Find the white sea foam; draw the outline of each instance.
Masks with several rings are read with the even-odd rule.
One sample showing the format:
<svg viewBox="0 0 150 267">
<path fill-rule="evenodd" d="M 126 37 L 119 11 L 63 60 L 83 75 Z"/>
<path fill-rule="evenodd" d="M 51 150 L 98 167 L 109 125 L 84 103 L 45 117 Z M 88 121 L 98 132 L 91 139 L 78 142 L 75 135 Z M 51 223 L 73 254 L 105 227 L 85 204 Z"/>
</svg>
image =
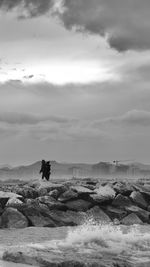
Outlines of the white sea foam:
<svg viewBox="0 0 150 267">
<path fill-rule="evenodd" d="M 54 250 L 58 252 L 65 249 L 69 250 L 77 248 L 81 251 L 91 253 L 99 253 L 104 252 L 113 253 L 117 255 L 122 255 L 122 257 L 130 257 L 135 262 L 139 262 L 150 261 L 150 226 L 144 226 L 134 225 L 130 227 L 122 226 L 118 226 L 111 224 L 102 224 L 96 225 L 92 222 L 88 223 L 83 225 L 75 228 L 69 228 L 68 233 L 65 239 L 61 240 L 51 240 L 50 242 L 46 242 L 41 244 L 29 244 L 32 246 L 43 249 L 47 249 Z"/>
</svg>

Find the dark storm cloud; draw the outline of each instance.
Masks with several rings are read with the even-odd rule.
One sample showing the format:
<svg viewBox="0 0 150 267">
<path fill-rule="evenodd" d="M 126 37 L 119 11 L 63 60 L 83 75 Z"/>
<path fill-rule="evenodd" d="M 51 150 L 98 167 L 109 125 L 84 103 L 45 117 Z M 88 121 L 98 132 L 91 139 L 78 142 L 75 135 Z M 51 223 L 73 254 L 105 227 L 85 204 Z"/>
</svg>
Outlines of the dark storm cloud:
<svg viewBox="0 0 150 267">
<path fill-rule="evenodd" d="M 134 49 L 141 50 L 150 48 L 150 15 L 149 17 L 150 9 L 150 1 L 148 0 L 111 0 L 75 0 L 63 0 L 63 8 L 59 14 L 66 28 L 70 29 L 75 28 L 80 31 L 86 31 L 90 33 L 97 34 L 104 36 L 107 40 L 110 46 L 114 48 L 119 51 L 124 51 Z"/>
<path fill-rule="evenodd" d="M 52 0 L 0 0 L 0 8 L 6 11 L 10 11 L 15 8 L 18 7 L 22 9 L 22 11 L 26 11 L 28 15 L 28 16 L 32 17 L 39 16 L 43 14 L 47 13 L 52 6 L 53 2 Z M 20 17 L 25 15 L 23 15 L 21 13 Z"/>
<path fill-rule="evenodd" d="M 39 16 L 45 14 L 50 11 L 54 14 L 58 16 L 63 23 L 66 28 L 70 30 L 72 28 L 82 32 L 87 32 L 91 34 L 97 34 L 105 38 L 111 47 L 121 52 L 128 50 L 143 50 L 150 49 L 150 1 L 148 0 L 91 0 L 22 0 L 0 0 L 0 9 L 7 11 L 11 11 L 15 8 L 19 8 L 17 13 L 19 17 L 34 17 Z"/>
</svg>

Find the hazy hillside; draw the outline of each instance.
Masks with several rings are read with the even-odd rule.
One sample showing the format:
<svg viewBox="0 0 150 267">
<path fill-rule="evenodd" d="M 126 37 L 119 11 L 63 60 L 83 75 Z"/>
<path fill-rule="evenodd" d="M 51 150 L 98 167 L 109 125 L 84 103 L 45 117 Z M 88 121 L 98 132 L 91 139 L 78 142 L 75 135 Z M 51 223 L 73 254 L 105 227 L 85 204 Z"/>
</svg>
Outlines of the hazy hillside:
<svg viewBox="0 0 150 267">
<path fill-rule="evenodd" d="M 51 161 L 52 171 L 51 177 L 56 178 L 70 178 L 74 177 L 78 178 L 95 177 L 108 177 L 110 176 L 114 178 L 119 176 L 128 177 L 150 177 L 150 165 L 146 165 L 139 163 L 132 164 L 128 165 L 120 164 L 116 165 L 108 162 L 101 162 L 94 164 L 71 163 L 60 163 L 55 161 Z M 12 168 L 12 167 L 5 165 L 6 166 L 0 168 L 0 179 L 3 180 L 11 179 L 27 180 L 40 178 L 41 175 L 39 173 L 41 165 L 41 164 L 40 160 L 30 165 L 24 166 L 20 166 Z"/>
</svg>

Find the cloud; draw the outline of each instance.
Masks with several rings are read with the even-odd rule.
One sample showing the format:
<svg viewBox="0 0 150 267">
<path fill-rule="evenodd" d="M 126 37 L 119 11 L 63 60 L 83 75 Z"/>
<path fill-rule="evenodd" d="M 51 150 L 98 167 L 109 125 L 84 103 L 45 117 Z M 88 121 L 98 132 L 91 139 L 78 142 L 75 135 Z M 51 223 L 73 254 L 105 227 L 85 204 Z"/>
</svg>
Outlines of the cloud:
<svg viewBox="0 0 150 267">
<path fill-rule="evenodd" d="M 43 122 L 51 122 L 61 124 L 66 124 L 70 122 L 70 120 L 66 118 L 54 116 L 39 116 L 37 115 L 13 112 L 8 112 L 2 113 L 1 111 L 0 118 L 0 122 L 2 122 L 10 124 L 15 124 L 22 125 L 26 124 L 33 125 Z"/>
<path fill-rule="evenodd" d="M 119 0 L 78 0 L 62 0 L 63 12 L 57 11 L 66 28 L 70 29 L 74 28 L 80 31 L 85 31 L 94 34 L 98 34 L 106 38 L 110 46 L 121 52 L 128 50 L 144 50 L 150 48 L 150 18 L 149 14 L 150 8 L 150 0 L 125 0 L 127 1 Z"/>
<path fill-rule="evenodd" d="M 0 8 L 6 11 L 10 11 L 14 9 L 15 8 L 20 8 L 20 17 L 34 17 L 39 16 L 45 14 L 49 11 L 53 4 L 53 1 L 51 0 L 15 0 L 0 0 Z M 23 12 L 25 11 L 26 13 Z"/>
<path fill-rule="evenodd" d="M 98 120 L 93 123 L 93 126 L 97 127 L 101 127 L 105 125 L 122 126 L 122 125 L 127 126 L 139 126 L 141 127 L 150 126 L 150 113 L 149 111 L 139 110 L 131 110 L 120 116 L 106 118 L 98 121 Z"/>
<path fill-rule="evenodd" d="M 47 14 L 50 11 L 52 15 L 57 15 L 67 29 L 74 29 L 78 31 L 85 32 L 92 34 L 100 35 L 101 37 L 106 39 L 110 46 L 120 52 L 131 50 L 150 50 L 150 18 L 149 14 L 150 8 L 150 1 L 148 0 L 103 0 L 33 0 L 0 0 L 0 9 L 7 12 L 16 9 L 18 17 L 27 18 L 35 17 Z"/>
</svg>

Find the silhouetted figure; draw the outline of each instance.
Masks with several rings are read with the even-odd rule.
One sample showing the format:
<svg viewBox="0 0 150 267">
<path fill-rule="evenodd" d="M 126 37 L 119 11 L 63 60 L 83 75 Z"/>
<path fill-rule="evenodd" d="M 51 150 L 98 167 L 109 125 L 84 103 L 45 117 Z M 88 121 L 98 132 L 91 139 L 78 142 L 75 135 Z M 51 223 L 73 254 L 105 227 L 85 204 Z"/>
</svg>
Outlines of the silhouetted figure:
<svg viewBox="0 0 150 267">
<path fill-rule="evenodd" d="M 44 179 L 46 172 L 46 164 L 45 160 L 42 160 L 41 163 L 41 169 L 39 173 L 42 173 L 42 179 Z"/>
<path fill-rule="evenodd" d="M 47 162 L 44 160 L 42 160 L 41 165 L 41 169 L 39 173 L 42 173 L 42 179 L 46 178 L 47 181 L 49 181 L 50 176 L 51 172 L 51 168 L 50 161 L 47 161 Z"/>
<path fill-rule="evenodd" d="M 51 172 L 51 168 L 50 161 L 47 161 L 46 164 L 46 178 L 48 182 L 50 177 Z"/>
</svg>

